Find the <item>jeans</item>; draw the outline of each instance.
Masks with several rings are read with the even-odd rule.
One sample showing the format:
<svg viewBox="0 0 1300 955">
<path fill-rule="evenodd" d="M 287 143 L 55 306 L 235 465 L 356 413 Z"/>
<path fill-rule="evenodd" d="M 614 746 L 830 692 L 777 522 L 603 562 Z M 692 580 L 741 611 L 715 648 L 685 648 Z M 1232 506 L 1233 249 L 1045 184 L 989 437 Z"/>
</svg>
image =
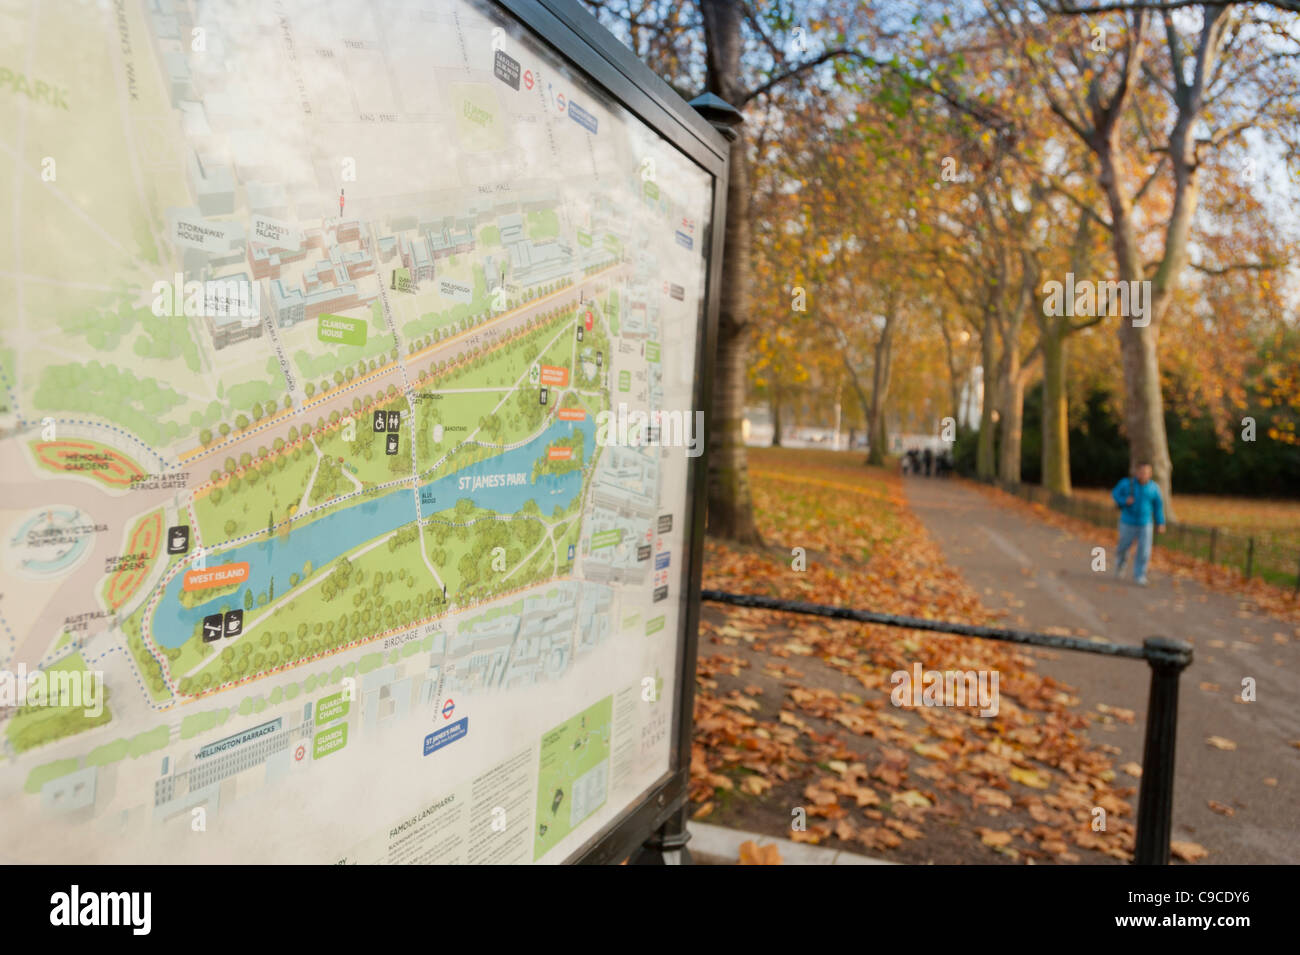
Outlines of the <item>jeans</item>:
<svg viewBox="0 0 1300 955">
<path fill-rule="evenodd" d="M 1116 576 L 1120 576 L 1127 561 L 1128 551 L 1136 543 L 1136 556 L 1134 566 L 1134 580 L 1145 580 L 1152 548 L 1154 525 L 1149 522 L 1140 526 L 1119 521 L 1119 539 L 1117 549 L 1118 555 L 1116 569 Z"/>
</svg>

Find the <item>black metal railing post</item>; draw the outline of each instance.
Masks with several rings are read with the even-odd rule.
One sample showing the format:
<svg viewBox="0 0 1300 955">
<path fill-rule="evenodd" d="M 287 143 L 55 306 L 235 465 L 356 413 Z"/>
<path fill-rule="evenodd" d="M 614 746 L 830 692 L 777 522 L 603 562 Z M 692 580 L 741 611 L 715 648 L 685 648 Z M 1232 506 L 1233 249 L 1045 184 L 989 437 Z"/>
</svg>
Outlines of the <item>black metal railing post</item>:
<svg viewBox="0 0 1300 955">
<path fill-rule="evenodd" d="M 1146 659 L 1152 670 L 1136 829 L 1135 864 L 1168 864 L 1170 851 L 1179 678 L 1193 660 L 1192 645 L 1180 640 L 1158 637 L 1146 638 L 1142 647 L 998 627 L 983 626 L 876 612 L 841 606 L 815 604 L 756 594 L 742 594 L 706 589 L 700 593 L 701 601 L 854 621 L 864 623 L 973 637 L 1023 645 L 1053 648 L 1121 658 Z"/>
<path fill-rule="evenodd" d="M 1150 636 L 1143 643 L 1151 674 L 1136 830 L 1135 865 L 1167 865 L 1169 861 L 1173 803 L 1175 756 L 1180 676 L 1192 661 L 1192 647 L 1184 641 Z"/>
</svg>

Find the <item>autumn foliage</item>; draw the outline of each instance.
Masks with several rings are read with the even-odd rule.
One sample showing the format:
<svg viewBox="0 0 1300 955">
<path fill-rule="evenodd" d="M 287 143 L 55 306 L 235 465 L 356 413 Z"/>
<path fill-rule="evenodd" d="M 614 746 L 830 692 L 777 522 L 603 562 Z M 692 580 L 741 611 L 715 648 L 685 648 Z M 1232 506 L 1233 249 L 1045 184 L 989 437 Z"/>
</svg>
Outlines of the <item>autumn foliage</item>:
<svg viewBox="0 0 1300 955">
<path fill-rule="evenodd" d="M 702 623 L 691 772 L 694 816 L 745 825 L 779 836 L 911 861 L 989 861 L 991 852 L 1005 860 L 1073 862 L 1131 858 L 1137 767 L 1121 772 L 1087 734 L 1095 715 L 1080 711 L 1070 688 L 1039 672 L 1033 652 L 989 641 L 746 609 L 709 607 Z M 951 568 L 902 500 L 899 478 L 841 455 L 772 450 L 753 456 L 754 493 L 761 530 L 772 549 L 747 550 L 709 542 L 704 586 L 979 624 L 998 622 Z M 996 717 L 982 718 L 975 707 L 894 707 L 889 676 L 917 661 L 927 669 L 996 670 L 1000 676 L 1000 706 Z M 791 570 L 793 547 L 807 549 L 807 570 Z M 1094 809 L 1106 810 L 1106 831 L 1093 831 Z M 1132 712 L 1111 706 L 1107 718 L 1134 719 Z M 790 828 L 799 808 L 806 814 L 806 829 Z"/>
</svg>

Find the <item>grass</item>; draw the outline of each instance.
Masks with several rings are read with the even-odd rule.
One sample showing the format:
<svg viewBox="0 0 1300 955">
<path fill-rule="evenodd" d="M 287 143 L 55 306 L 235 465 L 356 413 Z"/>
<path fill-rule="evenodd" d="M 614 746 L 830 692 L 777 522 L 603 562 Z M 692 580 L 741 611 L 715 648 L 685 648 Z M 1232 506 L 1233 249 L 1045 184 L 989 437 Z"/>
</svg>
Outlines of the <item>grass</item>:
<svg viewBox="0 0 1300 955">
<path fill-rule="evenodd" d="M 208 657 L 213 653 L 213 644 L 203 641 L 200 629 L 173 651 L 166 651 L 170 661 L 170 668 L 173 674 L 187 672 Z M 235 606 L 234 601 L 230 601 L 232 607 Z"/>
<path fill-rule="evenodd" d="M 422 474 L 449 450 L 465 439 L 479 427 L 479 420 L 491 414 L 506 393 L 504 389 L 500 392 L 443 393 L 442 399 L 417 403 L 415 412 L 416 416 L 418 466 Z M 433 426 L 440 423 L 445 427 L 442 443 L 434 444 L 432 438 Z M 458 426 L 467 429 L 463 431 L 446 430 Z M 451 472 L 444 467 L 437 476 Z M 491 441 L 485 436 L 479 436 L 486 441 Z"/>
<path fill-rule="evenodd" d="M 575 348 L 575 338 L 570 335 L 559 335 L 549 346 L 537 360 L 537 364 L 544 366 L 561 367 L 569 371 L 570 381 L 573 376 L 572 361 Z M 571 315 L 566 321 L 571 325 L 574 321 Z"/>
<path fill-rule="evenodd" d="M 1178 495 L 1174 503 L 1179 521 L 1189 526 L 1181 529 L 1176 525 L 1158 540 L 1163 546 L 1209 560 L 1212 540 L 1201 528 L 1217 528 L 1213 549 L 1215 563 L 1245 570 L 1248 560 L 1253 574 L 1286 589 L 1295 586 L 1300 558 L 1300 501 L 1209 495 Z M 1075 489 L 1075 497 L 1108 505 L 1112 502 L 1108 489 Z"/>
<path fill-rule="evenodd" d="M 557 237 L 559 233 L 559 222 L 555 210 L 547 209 L 527 213 L 527 225 L 529 237 L 534 240 L 540 240 Z"/>
<path fill-rule="evenodd" d="M 566 310 L 563 314 L 535 326 L 522 335 L 504 343 L 499 343 L 480 353 L 478 365 L 471 361 L 448 367 L 420 386 L 422 390 L 463 387 L 488 387 L 496 385 L 513 385 L 526 363 L 524 356 L 531 345 L 538 349 L 560 330 L 558 325 L 572 321 L 572 310 Z M 461 349 L 467 350 L 473 347 L 465 343 Z"/>
<path fill-rule="evenodd" d="M 288 518 L 290 506 L 298 504 L 317 461 L 313 448 L 309 445 L 298 449 L 297 460 L 290 451 L 271 458 L 254 468 L 245 469 L 237 484 L 232 480 L 219 485 L 220 494 L 214 494 L 216 488 L 196 499 L 195 512 L 205 545 L 211 547 L 256 530 L 266 530 L 268 516 L 272 514 L 277 523 Z M 247 478 L 253 469 L 258 472 L 258 479 L 252 483 Z M 233 528 L 227 533 L 226 522 L 233 522 Z"/>
<path fill-rule="evenodd" d="M 171 693 L 166 685 L 161 667 L 158 661 L 144 644 L 141 634 L 141 627 L 146 605 L 142 604 L 130 617 L 122 622 L 122 629 L 127 638 L 128 649 L 143 679 L 151 699 L 155 702 L 162 702 L 170 699 Z"/>
<path fill-rule="evenodd" d="M 88 701 L 76 696 L 78 705 L 50 705 L 46 702 L 25 706 L 8 721 L 5 734 L 15 750 L 20 752 L 106 724 L 113 718 L 107 703 L 107 691 L 101 683 L 99 689 L 102 695 L 100 713 L 94 717 L 87 714 Z M 73 652 L 43 670 L 49 679 L 54 679 L 57 673 L 84 674 L 87 668 L 81 654 Z M 82 683 L 82 692 L 90 692 L 91 688 Z"/>
<path fill-rule="evenodd" d="M 230 713 L 228 709 L 222 708 L 189 715 L 182 718 L 180 735 L 182 739 L 189 739 L 195 736 L 208 731 L 224 723 Z"/>
<path fill-rule="evenodd" d="M 619 297 L 616 289 L 611 289 L 608 294 L 606 306 L 606 314 L 609 322 L 611 335 L 617 336 L 620 334 L 619 315 Z"/>
<path fill-rule="evenodd" d="M 801 543 L 788 533 L 794 528 L 806 529 L 806 540 L 831 538 L 840 557 L 860 561 L 868 560 L 876 547 L 893 540 L 899 533 L 896 505 L 890 499 L 896 494 L 887 483 L 885 470 L 863 466 L 863 452 L 808 449 L 750 448 L 749 465 L 757 520 L 764 539 L 773 542 L 789 536 L 791 548 Z M 842 531 L 826 535 L 828 529 Z M 809 487 L 820 489 L 810 494 Z"/>
<path fill-rule="evenodd" d="M 1174 502 L 1179 519 L 1189 524 L 1223 528 L 1248 534 L 1253 531 L 1295 536 L 1300 543 L 1300 500 L 1259 499 L 1213 495 L 1178 495 Z M 1110 490 L 1101 488 L 1077 488 L 1073 491 L 1078 497 L 1110 503 Z"/>
<path fill-rule="evenodd" d="M 363 487 L 385 484 L 404 477 L 409 477 L 411 472 L 410 431 L 404 426 L 399 433 L 399 446 L 397 455 L 389 455 L 386 451 L 387 434 L 374 432 L 371 415 L 359 414 L 354 421 L 354 440 L 346 442 L 344 429 L 340 429 L 321 435 L 316 442 L 325 458 L 322 467 L 341 467 L 360 481 Z M 341 477 L 335 484 L 334 497 L 350 493 L 357 488 L 347 477 Z M 388 410 L 401 409 L 405 403 L 395 401 L 384 406 Z"/>
</svg>

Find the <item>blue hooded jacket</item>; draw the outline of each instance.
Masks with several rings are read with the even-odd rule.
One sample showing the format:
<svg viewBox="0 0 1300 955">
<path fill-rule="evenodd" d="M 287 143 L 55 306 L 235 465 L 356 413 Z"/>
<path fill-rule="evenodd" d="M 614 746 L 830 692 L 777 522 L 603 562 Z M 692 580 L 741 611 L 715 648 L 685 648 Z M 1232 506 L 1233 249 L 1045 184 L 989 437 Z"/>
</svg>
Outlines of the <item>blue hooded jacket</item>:
<svg viewBox="0 0 1300 955">
<path fill-rule="evenodd" d="M 1113 500 L 1121 509 L 1121 522 L 1132 525 L 1143 526 L 1153 521 L 1162 527 L 1165 523 L 1162 497 L 1158 486 L 1153 479 L 1143 484 L 1130 477 L 1126 477 L 1117 484 L 1112 493 Z M 1125 505 L 1126 499 L 1132 495 L 1133 505 Z"/>
</svg>

